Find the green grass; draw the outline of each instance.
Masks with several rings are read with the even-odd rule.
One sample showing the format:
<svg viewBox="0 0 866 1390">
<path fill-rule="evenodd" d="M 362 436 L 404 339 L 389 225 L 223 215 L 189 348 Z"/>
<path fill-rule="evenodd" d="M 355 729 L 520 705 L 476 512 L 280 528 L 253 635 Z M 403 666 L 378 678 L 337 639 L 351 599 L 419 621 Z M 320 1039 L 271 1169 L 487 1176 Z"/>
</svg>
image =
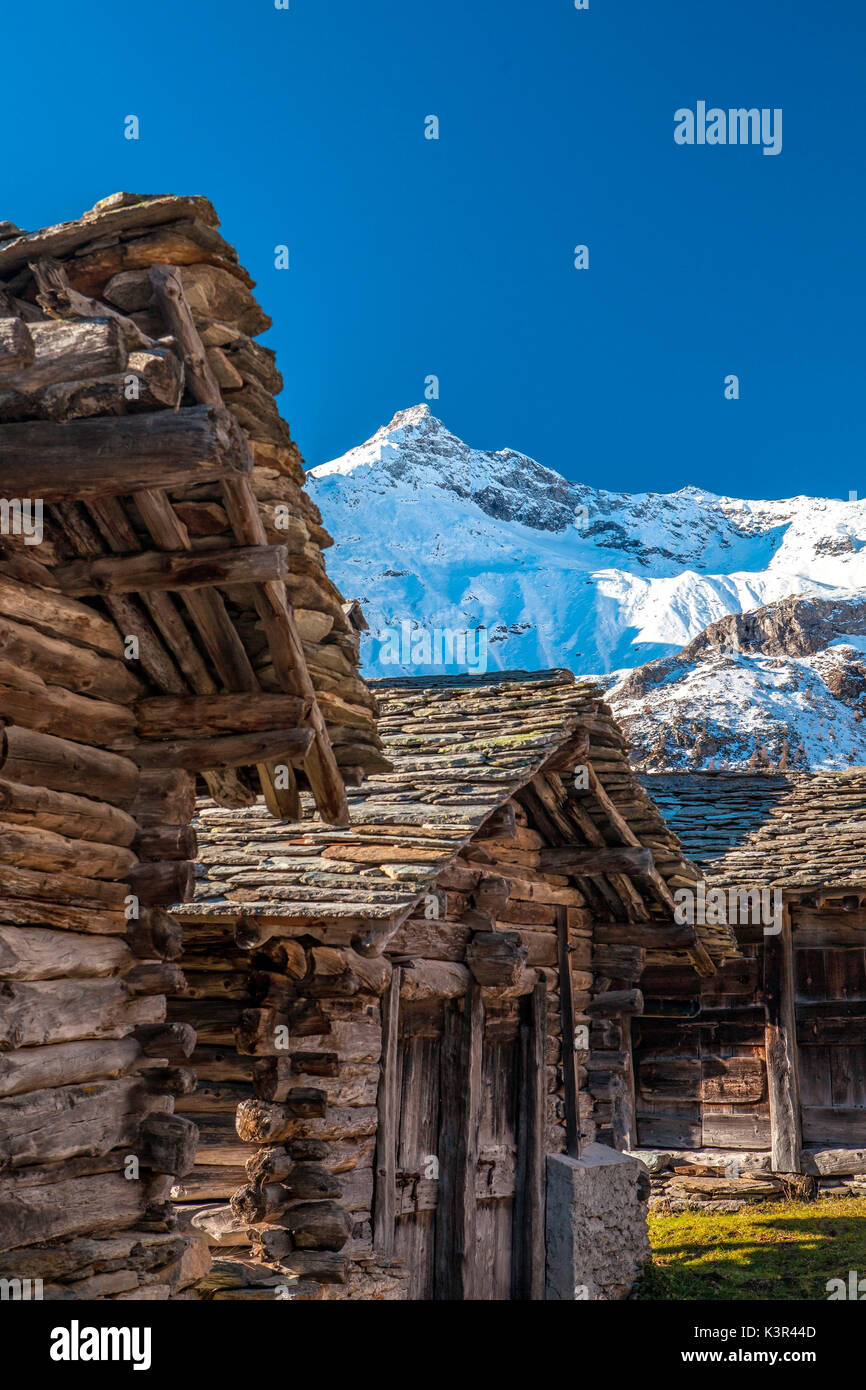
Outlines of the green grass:
<svg viewBox="0 0 866 1390">
<path fill-rule="evenodd" d="M 866 1279 L 866 1198 L 841 1198 L 756 1204 L 735 1214 L 688 1212 L 669 1215 L 649 1213 L 649 1229 L 654 1261 L 641 1283 L 639 1297 L 643 1300 L 712 1300 L 716 1301 L 827 1300 L 827 1281 L 836 1277 L 847 1281 L 849 1270 L 858 1270 L 860 1278 Z"/>
</svg>

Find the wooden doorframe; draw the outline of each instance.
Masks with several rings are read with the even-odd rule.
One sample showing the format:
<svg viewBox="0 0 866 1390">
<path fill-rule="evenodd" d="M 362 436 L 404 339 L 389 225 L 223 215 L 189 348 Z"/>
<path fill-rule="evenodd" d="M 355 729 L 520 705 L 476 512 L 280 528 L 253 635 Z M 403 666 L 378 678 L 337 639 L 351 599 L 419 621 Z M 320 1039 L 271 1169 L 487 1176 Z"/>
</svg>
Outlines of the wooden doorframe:
<svg viewBox="0 0 866 1390">
<path fill-rule="evenodd" d="M 399 1012 L 402 969 L 395 965 L 382 1000 L 382 1047 L 377 1105 L 377 1119 L 373 1232 L 373 1247 L 378 1259 L 387 1260 L 393 1256 L 396 1230 L 396 1188 L 397 1148 L 399 1113 L 398 1072 Z"/>
<path fill-rule="evenodd" d="M 529 1018 L 521 1025 L 518 1078 L 519 1098 L 516 1132 L 517 1158 L 512 1226 L 512 1257 L 511 1296 L 513 1300 L 543 1301 L 545 1285 L 546 1147 L 546 1047 L 548 1023 L 546 982 L 538 981 L 531 995 Z"/>
<path fill-rule="evenodd" d="M 784 904 L 781 931 L 764 938 L 763 987 L 765 1010 L 765 1047 L 771 1132 L 772 1172 L 802 1173 L 802 1134 L 797 1045 L 792 921 L 789 905 Z"/>
<path fill-rule="evenodd" d="M 575 1040 L 575 1017 L 573 979 L 571 967 L 568 919 L 568 907 L 556 906 L 556 923 L 562 1034 L 561 1050 L 564 1085 L 565 1126 L 566 1134 L 566 1154 L 575 1159 L 580 1159 L 579 1079 Z"/>
<path fill-rule="evenodd" d="M 439 1185 L 435 1224 L 434 1299 L 456 1301 L 473 1299 L 476 1244 L 476 1204 L 475 1187 L 478 1158 L 478 1142 L 482 1105 L 482 1061 L 484 1010 L 481 987 L 473 983 L 461 1001 L 446 1005 L 441 1057 L 439 1156 Z"/>
</svg>

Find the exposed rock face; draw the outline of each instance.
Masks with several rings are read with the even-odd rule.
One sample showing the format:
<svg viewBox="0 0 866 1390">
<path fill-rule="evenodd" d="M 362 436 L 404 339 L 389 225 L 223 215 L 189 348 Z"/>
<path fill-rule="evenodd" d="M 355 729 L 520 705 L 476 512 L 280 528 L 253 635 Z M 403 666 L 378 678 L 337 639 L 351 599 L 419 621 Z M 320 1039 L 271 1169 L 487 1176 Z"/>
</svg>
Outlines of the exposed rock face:
<svg viewBox="0 0 866 1390">
<path fill-rule="evenodd" d="M 607 696 L 632 742 L 635 764 L 646 770 L 698 769 L 713 766 L 773 769 L 846 766 L 866 760 L 866 597 L 816 599 L 799 596 L 743 614 L 732 615 L 711 625 L 676 655 L 638 667 L 613 685 Z"/>
</svg>

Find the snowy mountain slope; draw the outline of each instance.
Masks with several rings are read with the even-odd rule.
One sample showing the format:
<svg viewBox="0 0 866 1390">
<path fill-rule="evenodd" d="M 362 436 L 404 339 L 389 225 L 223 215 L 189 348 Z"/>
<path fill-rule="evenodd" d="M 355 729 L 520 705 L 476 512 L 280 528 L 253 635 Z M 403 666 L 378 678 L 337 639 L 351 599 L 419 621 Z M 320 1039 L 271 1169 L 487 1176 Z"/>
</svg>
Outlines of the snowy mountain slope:
<svg viewBox="0 0 866 1390">
<path fill-rule="evenodd" d="M 866 763 L 866 597 L 856 595 L 832 600 L 794 597 L 749 613 L 727 617 L 709 627 L 675 656 L 649 663 L 622 675 L 606 694 L 633 746 L 632 757 L 641 770 L 660 771 L 750 766 L 762 769 L 840 767 Z"/>
<path fill-rule="evenodd" d="M 438 629 L 457 634 L 485 629 L 487 669 L 569 667 L 577 673 L 606 675 L 675 655 L 714 622 L 801 594 L 836 601 L 866 588 L 866 503 L 801 497 L 779 501 L 743 501 L 687 487 L 674 494 L 617 494 L 572 483 L 520 453 L 471 449 L 421 405 L 399 413 L 363 445 L 311 471 L 307 483 L 336 542 L 327 567 L 345 596 L 360 599 L 371 630 L 364 648 L 365 669 L 370 676 L 466 669 L 467 660 L 449 662 L 421 639 Z M 740 666 L 754 674 L 767 654 L 738 657 L 720 653 L 700 665 L 706 678 L 713 661 L 723 662 L 729 681 Z M 772 722 L 771 679 L 755 686 Z M 650 732 L 632 711 L 636 738 Z M 650 700 L 661 709 L 664 699 L 656 686 Z M 685 691 L 680 675 L 667 686 Z M 697 686 L 686 699 L 701 704 Z M 814 651 L 796 659 L 817 662 Z"/>
</svg>

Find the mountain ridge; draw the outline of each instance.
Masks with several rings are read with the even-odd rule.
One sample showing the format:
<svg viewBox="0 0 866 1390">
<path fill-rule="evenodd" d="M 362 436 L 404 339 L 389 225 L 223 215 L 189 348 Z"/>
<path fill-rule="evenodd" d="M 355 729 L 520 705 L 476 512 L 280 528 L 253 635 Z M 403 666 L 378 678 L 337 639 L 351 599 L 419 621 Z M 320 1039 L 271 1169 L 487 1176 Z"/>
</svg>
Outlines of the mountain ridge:
<svg viewBox="0 0 866 1390">
<path fill-rule="evenodd" d="M 866 502 L 802 497 L 774 500 L 732 498 L 689 485 L 673 493 L 617 493 L 571 481 L 515 450 L 484 451 L 466 445 L 422 404 L 400 411 L 366 442 L 307 473 L 308 486 L 335 541 L 328 569 L 346 597 L 359 598 L 371 630 L 364 644 L 364 668 L 369 675 L 437 674 L 444 668 L 393 657 L 394 643 L 386 640 L 398 627 L 486 633 L 488 669 L 539 669 L 562 666 L 603 681 L 635 744 L 638 765 L 683 767 L 685 730 L 714 701 L 714 713 L 688 749 L 689 765 L 750 765 L 759 747 L 759 765 L 827 766 L 852 755 L 866 762 L 866 743 L 859 731 L 863 591 L 866 587 Z M 786 608 L 751 622 L 776 631 L 777 650 L 747 650 L 745 617 L 796 599 L 826 605 L 813 611 Z M 837 749 L 819 735 L 821 717 L 842 722 Z M 785 660 L 793 686 L 786 694 L 770 663 Z M 819 647 L 806 653 L 796 646 L 808 628 Z M 661 738 L 664 721 L 679 723 L 676 738 Z M 803 706 L 805 685 L 810 688 L 817 722 Z M 757 701 L 758 718 L 741 708 Z M 644 712 L 649 696 L 656 714 Z"/>
</svg>

